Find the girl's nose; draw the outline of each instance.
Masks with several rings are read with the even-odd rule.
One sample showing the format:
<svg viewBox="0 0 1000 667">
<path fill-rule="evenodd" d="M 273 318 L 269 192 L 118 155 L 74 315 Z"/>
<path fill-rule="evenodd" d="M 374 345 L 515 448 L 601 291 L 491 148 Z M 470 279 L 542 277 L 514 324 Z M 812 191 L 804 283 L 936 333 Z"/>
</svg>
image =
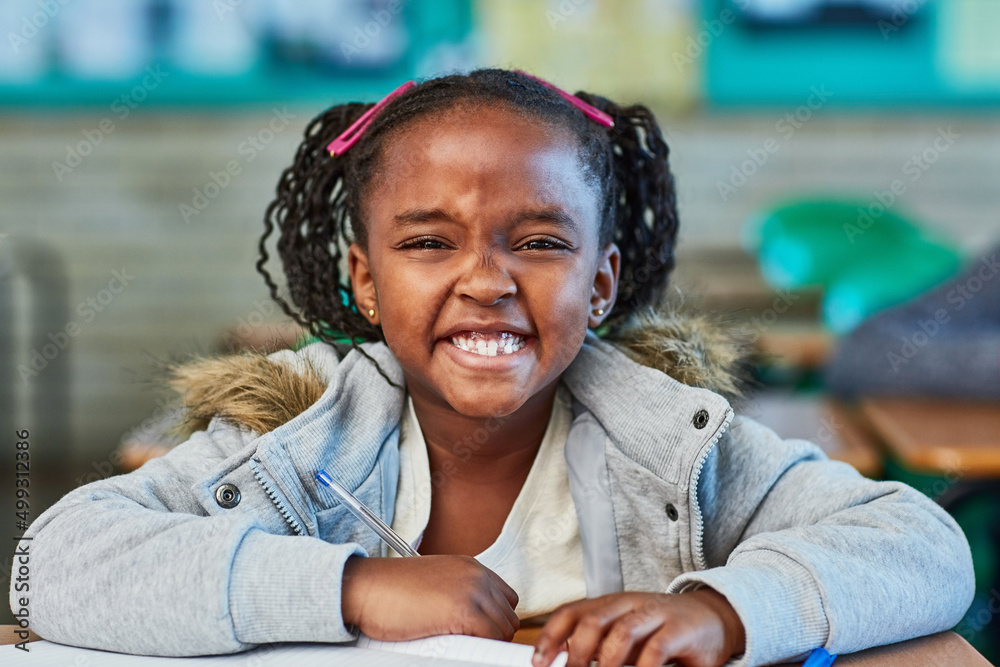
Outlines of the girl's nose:
<svg viewBox="0 0 1000 667">
<path fill-rule="evenodd" d="M 513 296 L 516 292 L 516 285 L 511 276 L 502 263 L 492 252 L 477 255 L 470 258 L 456 284 L 456 292 L 461 296 L 469 297 L 482 305 L 494 305 L 503 298 Z"/>
</svg>

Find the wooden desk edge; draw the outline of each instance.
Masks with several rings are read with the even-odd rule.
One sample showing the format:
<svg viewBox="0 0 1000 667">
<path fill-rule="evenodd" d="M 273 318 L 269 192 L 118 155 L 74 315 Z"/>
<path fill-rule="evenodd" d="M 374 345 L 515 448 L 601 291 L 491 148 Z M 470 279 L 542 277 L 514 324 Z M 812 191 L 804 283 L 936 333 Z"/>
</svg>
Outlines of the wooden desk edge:
<svg viewBox="0 0 1000 667">
<path fill-rule="evenodd" d="M 885 407 L 906 399 L 875 397 L 861 399 L 859 406 L 861 412 L 885 445 L 899 461 L 916 472 L 924 474 L 939 475 L 944 472 L 970 479 L 992 478 L 1000 475 L 1000 458 L 992 456 L 985 460 L 973 459 L 953 449 L 937 446 L 916 446 L 911 440 L 908 433 L 900 427 L 892 410 Z"/>
<path fill-rule="evenodd" d="M 25 641 L 16 633 L 22 629 L 17 625 L 0 625 L 0 645 L 15 644 Z M 37 641 L 43 638 L 29 629 L 28 632 L 28 641 Z"/>
<path fill-rule="evenodd" d="M 877 437 L 873 432 L 865 417 L 856 409 L 836 399 L 827 399 L 824 404 L 824 409 L 832 427 L 836 430 L 842 448 L 837 456 L 830 456 L 848 463 L 854 467 L 862 474 L 868 477 L 877 477 L 883 473 L 883 465 Z"/>
</svg>

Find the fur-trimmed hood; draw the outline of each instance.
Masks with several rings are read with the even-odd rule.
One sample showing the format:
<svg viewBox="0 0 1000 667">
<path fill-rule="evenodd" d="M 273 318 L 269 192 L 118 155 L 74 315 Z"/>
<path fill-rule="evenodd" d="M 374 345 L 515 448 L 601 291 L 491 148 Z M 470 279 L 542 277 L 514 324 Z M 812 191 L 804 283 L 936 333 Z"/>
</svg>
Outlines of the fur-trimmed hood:
<svg viewBox="0 0 1000 667">
<path fill-rule="evenodd" d="M 242 354 L 194 360 L 171 368 L 169 384 L 181 394 L 188 418 L 183 430 L 187 433 L 204 428 L 212 418 L 219 417 L 263 435 L 292 419 L 318 400 L 326 388 L 324 372 L 305 357 L 297 357 L 298 363 L 290 363 L 262 353 L 248 352 Z M 740 395 L 745 379 L 746 343 L 733 331 L 704 315 L 663 308 L 648 308 L 635 314 L 607 340 L 636 362 L 661 371 L 683 384 L 710 390 L 732 400 Z"/>
</svg>

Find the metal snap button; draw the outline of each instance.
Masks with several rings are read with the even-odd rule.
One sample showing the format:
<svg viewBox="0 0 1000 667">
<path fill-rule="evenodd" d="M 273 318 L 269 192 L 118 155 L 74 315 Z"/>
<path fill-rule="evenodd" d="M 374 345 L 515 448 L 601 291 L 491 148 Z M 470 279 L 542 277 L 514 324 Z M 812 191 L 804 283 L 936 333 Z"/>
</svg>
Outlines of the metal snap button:
<svg viewBox="0 0 1000 667">
<path fill-rule="evenodd" d="M 696 429 L 702 429 L 708 424 L 709 420 L 709 414 L 706 410 L 702 409 L 694 414 L 693 423 Z"/>
<path fill-rule="evenodd" d="M 215 497 L 218 505 L 225 509 L 230 509 L 236 507 L 239 503 L 241 499 L 241 495 L 237 486 L 231 483 L 227 483 L 219 486 L 215 493 Z"/>
<path fill-rule="evenodd" d="M 677 521 L 679 514 L 676 508 L 673 504 L 669 503 L 665 505 L 666 516 L 672 521 Z"/>
</svg>

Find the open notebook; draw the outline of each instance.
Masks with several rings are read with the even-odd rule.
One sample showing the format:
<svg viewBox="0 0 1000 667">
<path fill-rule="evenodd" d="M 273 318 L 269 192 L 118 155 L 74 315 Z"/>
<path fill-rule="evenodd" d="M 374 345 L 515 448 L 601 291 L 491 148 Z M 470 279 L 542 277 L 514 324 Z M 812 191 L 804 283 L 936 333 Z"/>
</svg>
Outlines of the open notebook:
<svg viewBox="0 0 1000 667">
<path fill-rule="evenodd" d="M 371 639 L 363 635 L 353 644 L 314 644 L 298 643 L 266 645 L 250 651 L 231 655 L 181 658 L 145 657 L 79 648 L 45 641 L 30 642 L 27 653 L 10 645 L 0 646 L 0 665 L 7 667 L 63 667 L 67 665 L 93 667 L 138 667 L 164 665 L 184 666 L 281 667 L 292 664 L 298 667 L 326 667 L 332 665 L 355 665 L 361 667 L 405 667 L 425 665 L 495 665 L 509 667 L 531 667 L 532 646 L 459 635 L 448 635 L 402 642 L 387 642 Z M 564 667 L 567 655 L 561 652 L 553 663 L 553 667 Z"/>
</svg>

